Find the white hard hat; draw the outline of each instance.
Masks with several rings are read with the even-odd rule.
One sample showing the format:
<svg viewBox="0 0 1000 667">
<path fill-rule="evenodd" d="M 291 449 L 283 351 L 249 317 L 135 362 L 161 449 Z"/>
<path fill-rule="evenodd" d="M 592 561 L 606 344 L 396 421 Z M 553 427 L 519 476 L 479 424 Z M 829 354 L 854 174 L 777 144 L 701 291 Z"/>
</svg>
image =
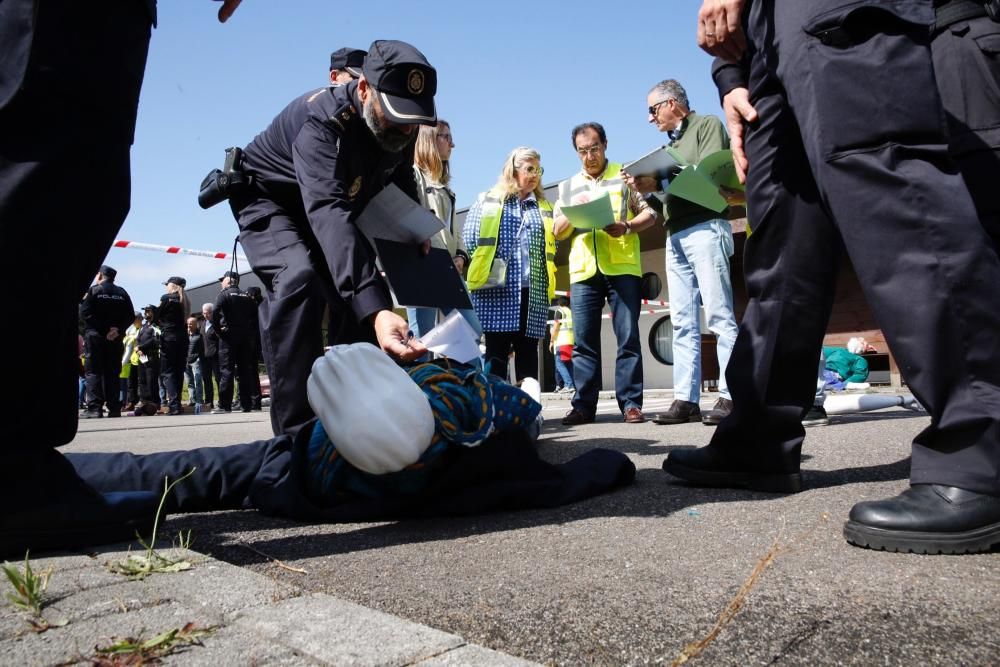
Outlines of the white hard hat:
<svg viewBox="0 0 1000 667">
<path fill-rule="evenodd" d="M 314 362 L 307 384 L 307 399 L 336 448 L 347 461 L 360 470 L 373 474 L 384 474 L 398 471 L 416 462 L 430 444 L 435 430 L 434 417 L 427 397 L 403 369 L 396 365 L 384 352 L 367 343 L 335 346 Z"/>
</svg>

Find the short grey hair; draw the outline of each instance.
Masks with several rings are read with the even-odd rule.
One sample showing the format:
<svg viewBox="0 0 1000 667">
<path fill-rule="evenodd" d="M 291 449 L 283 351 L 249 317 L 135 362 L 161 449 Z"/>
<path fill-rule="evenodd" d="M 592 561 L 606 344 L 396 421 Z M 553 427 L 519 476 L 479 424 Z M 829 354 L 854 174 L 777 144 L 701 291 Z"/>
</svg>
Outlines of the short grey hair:
<svg viewBox="0 0 1000 667">
<path fill-rule="evenodd" d="M 211 302 L 207 302 L 202 305 L 202 310 L 203 312 L 206 308 L 210 311 L 214 311 L 214 304 Z"/>
<path fill-rule="evenodd" d="M 684 110 L 690 110 L 688 99 L 686 92 L 682 85 L 677 80 L 671 79 L 667 79 L 656 84 L 649 92 L 656 93 L 664 100 L 669 99 L 674 99 Z"/>
</svg>

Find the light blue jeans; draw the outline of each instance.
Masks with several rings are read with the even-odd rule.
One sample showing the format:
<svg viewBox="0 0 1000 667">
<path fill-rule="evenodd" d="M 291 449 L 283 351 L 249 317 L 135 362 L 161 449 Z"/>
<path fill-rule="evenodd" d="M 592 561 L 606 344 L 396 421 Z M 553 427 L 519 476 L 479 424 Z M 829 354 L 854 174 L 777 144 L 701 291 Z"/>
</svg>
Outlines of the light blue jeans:
<svg viewBox="0 0 1000 667">
<path fill-rule="evenodd" d="M 714 219 L 669 234 L 666 243 L 666 267 L 668 294 L 673 331 L 674 383 L 674 399 L 698 403 L 701 391 L 701 346 L 700 305 L 704 306 L 706 322 L 709 329 L 717 338 L 717 353 L 720 369 L 719 396 L 731 400 L 726 381 L 725 373 L 737 334 L 734 312 L 730 265 L 729 260 L 735 250 L 731 228 L 726 220 Z"/>
<path fill-rule="evenodd" d="M 188 384 L 188 401 L 198 404 L 203 404 L 203 381 L 201 364 L 200 360 L 185 366 L 185 374 Z"/>
</svg>

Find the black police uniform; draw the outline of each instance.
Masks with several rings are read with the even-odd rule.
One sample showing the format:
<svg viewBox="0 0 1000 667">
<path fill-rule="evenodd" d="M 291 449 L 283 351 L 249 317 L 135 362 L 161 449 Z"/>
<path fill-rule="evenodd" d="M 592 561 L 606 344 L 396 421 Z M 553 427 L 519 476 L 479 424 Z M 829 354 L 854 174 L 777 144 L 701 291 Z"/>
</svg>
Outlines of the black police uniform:
<svg viewBox="0 0 1000 667">
<path fill-rule="evenodd" d="M 949 152 L 958 164 L 975 203 L 980 220 L 1000 253 L 1000 201 L 995 191 L 1000 172 L 1000 50 L 1000 0 L 988 0 L 995 18 L 988 17 L 985 3 L 981 0 L 935 0 L 936 20 L 932 36 L 931 49 L 938 87 L 949 125 Z"/>
<path fill-rule="evenodd" d="M 136 346 L 141 354 L 138 369 L 138 392 L 139 400 L 145 405 L 152 405 L 159 409 L 160 403 L 159 384 L 161 364 L 160 359 L 160 334 L 151 321 L 145 321 L 137 334 Z M 141 361 L 144 356 L 146 361 Z"/>
<path fill-rule="evenodd" d="M 4 297 L 8 312 L 33 313 L 34 344 L 42 355 L 6 354 L 5 373 L 18 381 L 3 383 L 0 405 L 19 405 L 6 416 L 0 452 L 0 507 L 0 531 L 19 531 L 16 508 L 39 508 L 64 498 L 77 509 L 74 514 L 45 520 L 46 528 L 66 531 L 64 544 L 78 533 L 99 541 L 103 533 L 94 526 L 97 513 L 84 514 L 89 506 L 74 474 L 55 448 L 72 440 L 77 430 L 77 307 L 130 208 L 129 155 L 151 28 L 155 18 L 155 0 L 137 0 L 112 3 L 3 0 L 0 20 L 0 168 L 0 244 L 7 269 L 15 275 L 32 276 L 31 290 L 13 290 Z M 59 230 L 47 240 L 46 262 L 57 270 L 39 270 L 37 258 L 28 251 L 43 230 Z M 10 326 L 0 328 L 0 350 L 22 349 L 22 332 Z M 44 396 L 46 400 L 19 400 L 24 396 Z M 47 307 L 36 307 L 41 296 Z M 87 215 L 80 217 L 82 202 Z M 45 542 L 34 539 L 34 548 Z"/>
<path fill-rule="evenodd" d="M 133 304 L 127 292 L 109 280 L 91 286 L 80 306 L 80 316 L 84 324 L 85 359 L 84 366 L 87 391 L 87 411 L 90 415 L 99 416 L 106 401 L 109 416 L 120 416 L 121 407 L 120 396 L 120 378 L 124 348 L 123 340 L 126 330 L 134 320 Z M 107 335 L 112 327 L 118 328 L 118 336 L 113 340 L 108 340 Z"/>
<path fill-rule="evenodd" d="M 167 403 L 171 414 L 178 414 L 181 410 L 181 397 L 188 347 L 188 338 L 186 326 L 186 319 L 188 315 L 185 311 L 178 293 L 169 293 L 161 296 L 160 305 L 157 312 L 157 322 L 160 327 L 161 374 L 167 397 Z"/>
<path fill-rule="evenodd" d="M 221 376 L 219 371 L 218 350 L 219 336 L 214 326 L 208 318 L 198 323 L 204 350 L 202 361 L 202 373 L 204 385 L 204 400 L 206 405 L 213 405 L 215 398 L 215 383 L 221 383 Z"/>
<path fill-rule="evenodd" d="M 325 88 L 302 95 L 286 107 L 244 150 L 244 170 L 254 178 L 253 191 L 229 200 L 240 227 L 240 241 L 256 273 L 266 287 L 267 299 L 260 307 L 262 345 L 270 381 L 272 426 L 275 433 L 291 433 L 313 416 L 306 397 L 306 383 L 313 361 L 323 353 L 322 324 L 325 305 L 330 304 L 330 331 L 341 331 L 338 342 L 375 341 L 373 331 L 357 324 L 379 311 L 393 308 L 389 292 L 376 268 L 375 254 L 353 222 L 369 200 L 391 181 L 416 200 L 412 145 L 397 154 L 382 150 L 362 118 L 357 81 L 343 86 Z"/>
<path fill-rule="evenodd" d="M 235 286 L 231 286 L 220 292 L 214 305 L 213 326 L 219 335 L 218 350 L 218 360 L 221 379 L 219 387 L 219 407 L 227 411 L 232 409 L 234 382 L 238 379 L 240 386 L 240 405 L 245 413 L 252 409 L 253 388 L 258 377 L 256 355 L 254 345 L 255 332 L 258 328 L 257 305 L 248 293 Z"/>
<path fill-rule="evenodd" d="M 749 301 L 727 372 L 735 410 L 717 429 L 702 460 L 721 454 L 751 470 L 785 479 L 798 473 L 804 431 L 800 420 L 813 401 L 816 362 L 832 306 L 839 253 L 845 249 L 911 391 L 931 415 L 931 424 L 914 439 L 911 472 L 912 484 L 940 484 L 1000 496 L 1000 356 L 996 342 L 1000 324 L 1000 262 L 976 216 L 976 210 L 961 177 L 951 162 L 929 45 L 929 27 L 935 19 L 931 2 L 766 0 L 751 2 L 745 20 L 748 43 L 749 91 L 760 120 L 746 129 L 748 213 L 755 231 L 747 240 L 744 265 Z M 664 468 L 684 463 L 688 456 L 670 454 Z M 733 88 L 717 78 L 721 92 Z"/>
</svg>

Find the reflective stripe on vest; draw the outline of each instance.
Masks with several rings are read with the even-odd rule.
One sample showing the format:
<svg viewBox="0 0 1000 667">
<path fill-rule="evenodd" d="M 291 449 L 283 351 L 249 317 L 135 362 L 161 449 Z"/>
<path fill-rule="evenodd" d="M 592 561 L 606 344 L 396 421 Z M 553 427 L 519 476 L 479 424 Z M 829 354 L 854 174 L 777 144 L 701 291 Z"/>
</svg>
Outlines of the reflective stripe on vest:
<svg viewBox="0 0 1000 667">
<path fill-rule="evenodd" d="M 577 234 L 572 237 L 569 261 L 570 282 L 575 283 L 593 277 L 599 268 L 604 275 L 630 275 L 641 276 L 640 242 L 637 234 L 628 234 L 615 238 L 600 230 Z M 599 196 L 608 193 L 616 220 L 630 220 L 635 217 L 627 201 L 629 191 L 621 176 L 621 164 L 609 162 L 599 183 L 588 182 L 580 172 L 559 185 L 559 198 L 562 205 L 569 205 L 576 196 L 585 193 Z"/>
</svg>

